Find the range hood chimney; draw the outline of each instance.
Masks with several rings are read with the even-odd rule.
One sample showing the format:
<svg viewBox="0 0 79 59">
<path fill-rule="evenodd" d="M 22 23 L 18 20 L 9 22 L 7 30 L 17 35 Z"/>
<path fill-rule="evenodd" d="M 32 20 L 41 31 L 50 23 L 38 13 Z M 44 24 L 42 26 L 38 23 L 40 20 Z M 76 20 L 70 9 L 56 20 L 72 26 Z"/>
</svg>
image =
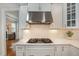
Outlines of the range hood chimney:
<svg viewBox="0 0 79 59">
<path fill-rule="evenodd" d="M 40 12 L 36 12 L 32 11 L 34 12 L 31 11 L 27 13 L 29 14 L 26 16 L 28 16 L 27 20 L 28 18 L 28 23 L 33 24 L 49 24 L 53 23 L 53 20 L 51 12 L 49 11 L 45 12 L 47 11 L 43 12 L 44 11 Z"/>
</svg>

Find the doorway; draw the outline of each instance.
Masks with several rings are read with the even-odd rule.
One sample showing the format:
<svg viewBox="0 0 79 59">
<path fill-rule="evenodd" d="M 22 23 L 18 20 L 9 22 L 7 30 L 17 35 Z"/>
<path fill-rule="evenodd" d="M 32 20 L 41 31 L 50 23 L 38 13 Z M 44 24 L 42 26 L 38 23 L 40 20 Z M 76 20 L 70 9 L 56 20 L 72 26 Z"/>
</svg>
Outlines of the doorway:
<svg viewBox="0 0 79 59">
<path fill-rule="evenodd" d="M 7 56 L 15 56 L 16 54 L 15 54 L 15 51 L 13 51 L 12 46 L 13 43 L 15 43 L 16 40 L 16 35 L 17 35 L 17 19 L 14 17 L 13 16 L 16 16 L 16 13 L 14 14 L 14 11 L 10 11 L 10 12 L 9 11 L 6 13 L 6 47 L 7 48 L 6 51 L 7 51 Z M 14 15 L 12 16 L 12 15 Z"/>
</svg>

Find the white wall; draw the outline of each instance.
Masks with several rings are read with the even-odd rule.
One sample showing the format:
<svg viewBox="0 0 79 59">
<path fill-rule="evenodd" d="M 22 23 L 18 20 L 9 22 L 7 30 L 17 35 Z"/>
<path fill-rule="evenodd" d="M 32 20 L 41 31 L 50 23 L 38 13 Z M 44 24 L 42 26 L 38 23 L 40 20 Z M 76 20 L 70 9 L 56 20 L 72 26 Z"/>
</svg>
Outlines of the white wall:
<svg viewBox="0 0 79 59">
<path fill-rule="evenodd" d="M 6 25 L 5 14 L 4 10 L 0 10 L 0 54 L 1 56 L 6 55 Z"/>
<path fill-rule="evenodd" d="M 79 27 L 79 3 L 76 3 L 76 23 L 78 29 Z"/>
<path fill-rule="evenodd" d="M 5 9 L 7 11 L 11 11 L 18 10 L 19 6 L 16 5 L 18 4 L 6 4 L 2 3 L 1 5 L 0 3 L 0 56 L 5 56 L 6 54 L 6 18 L 5 20 L 6 16 L 5 18 L 6 13 L 5 15 Z"/>
<path fill-rule="evenodd" d="M 27 6 L 20 6 L 19 13 L 19 32 L 18 36 L 19 34 L 19 39 L 22 39 L 23 37 L 23 30 L 21 29 L 24 29 L 26 25 L 27 13 Z"/>
<path fill-rule="evenodd" d="M 2 24 L 1 19 L 1 9 L 0 12 L 0 32 L 2 31 L 1 28 L 2 27 L 1 22 Z M 1 38 L 2 40 L 1 34 L 1 32 L 0 35 L 0 44 L 1 42 Z M 1 51 L 1 43 L 0 45 L 0 49 Z M 0 51 L 0 56 L 2 52 Z"/>
</svg>

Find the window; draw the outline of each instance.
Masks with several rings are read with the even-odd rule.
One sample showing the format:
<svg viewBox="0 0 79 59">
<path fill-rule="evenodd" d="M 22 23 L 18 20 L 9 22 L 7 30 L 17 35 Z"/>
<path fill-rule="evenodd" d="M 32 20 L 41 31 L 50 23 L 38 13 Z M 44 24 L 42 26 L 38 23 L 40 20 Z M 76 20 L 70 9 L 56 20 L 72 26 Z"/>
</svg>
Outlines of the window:
<svg viewBox="0 0 79 59">
<path fill-rule="evenodd" d="M 67 26 L 71 26 L 71 22 L 69 21 L 67 21 Z"/>
<path fill-rule="evenodd" d="M 70 7 L 70 3 L 67 3 L 67 7 Z"/>
<path fill-rule="evenodd" d="M 71 18 L 70 14 L 67 14 L 67 20 L 70 20 L 70 16 Z"/>
<path fill-rule="evenodd" d="M 75 26 L 75 20 L 72 20 L 72 26 Z"/>
<path fill-rule="evenodd" d="M 68 27 L 75 26 L 76 26 L 76 19 L 75 21 L 76 17 L 76 15 L 75 11 L 76 13 L 75 7 L 76 9 L 75 3 L 67 3 L 67 25 Z"/>
<path fill-rule="evenodd" d="M 75 13 L 72 13 L 72 19 L 75 19 Z"/>
</svg>

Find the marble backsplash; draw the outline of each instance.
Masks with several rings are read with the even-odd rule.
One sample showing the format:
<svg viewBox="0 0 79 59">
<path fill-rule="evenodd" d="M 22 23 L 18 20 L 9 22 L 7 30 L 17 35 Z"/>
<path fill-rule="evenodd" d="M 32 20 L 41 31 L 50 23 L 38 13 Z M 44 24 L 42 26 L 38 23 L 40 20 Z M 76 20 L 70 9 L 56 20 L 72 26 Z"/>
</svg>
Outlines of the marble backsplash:
<svg viewBox="0 0 79 59">
<path fill-rule="evenodd" d="M 53 29 L 55 30 L 52 29 L 51 31 L 50 27 L 49 29 L 50 25 L 31 25 L 29 30 L 24 30 L 23 33 L 23 39 L 25 40 L 29 40 L 31 38 L 50 38 L 51 40 L 60 39 L 67 39 L 66 36 L 65 32 L 66 34 L 66 31 L 69 31 L 65 29 L 63 30 L 59 30 L 55 29 L 57 30 Z M 78 34 L 79 36 L 79 30 L 71 30 L 74 32 L 73 39 L 78 39 L 79 38 Z"/>
</svg>

